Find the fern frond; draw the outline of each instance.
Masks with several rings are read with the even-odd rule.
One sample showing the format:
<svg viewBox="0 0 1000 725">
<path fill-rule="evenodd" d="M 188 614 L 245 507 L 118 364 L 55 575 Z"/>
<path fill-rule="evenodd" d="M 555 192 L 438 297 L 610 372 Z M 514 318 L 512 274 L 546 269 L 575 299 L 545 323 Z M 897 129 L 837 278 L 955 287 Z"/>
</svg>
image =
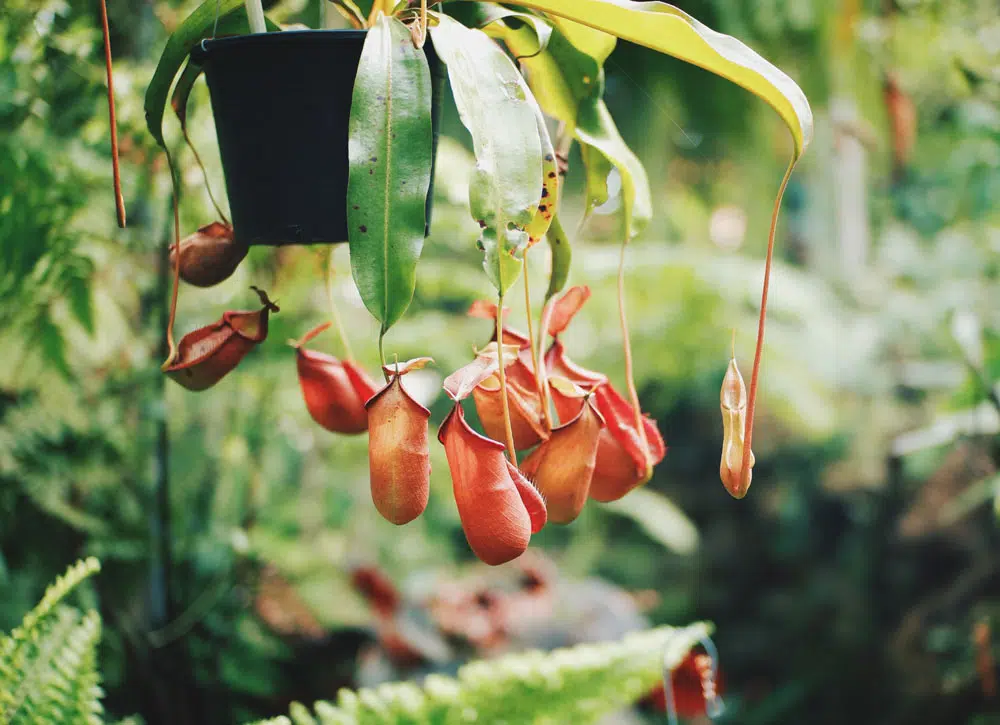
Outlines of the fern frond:
<svg viewBox="0 0 1000 725">
<path fill-rule="evenodd" d="M 314 704 L 315 717 L 304 707 L 295 702 L 288 718 L 265 721 L 256 725 L 410 725 L 417 723 L 448 725 L 473 722 L 483 725 L 542 725 L 546 723 L 591 724 L 639 700 L 661 680 L 664 667 L 675 668 L 701 639 L 711 634 L 709 625 L 701 623 L 682 628 L 663 627 L 629 635 L 621 642 L 582 645 L 548 652 L 532 651 L 491 660 L 470 663 L 461 668 L 456 679 L 432 674 L 421 687 L 411 683 L 394 683 L 355 692 L 341 690 L 336 705 L 321 701 Z"/>
<path fill-rule="evenodd" d="M 91 557 L 72 566 L 48 588 L 40 603 L 26 615 L 21 625 L 8 636 L 0 638 L 0 723 L 12 725 L 65 722 L 87 724 L 100 722 L 94 715 L 100 712 L 95 648 L 100 635 L 100 617 L 95 611 L 82 616 L 76 611 L 59 605 L 72 590 L 100 568 L 98 561 Z"/>
</svg>

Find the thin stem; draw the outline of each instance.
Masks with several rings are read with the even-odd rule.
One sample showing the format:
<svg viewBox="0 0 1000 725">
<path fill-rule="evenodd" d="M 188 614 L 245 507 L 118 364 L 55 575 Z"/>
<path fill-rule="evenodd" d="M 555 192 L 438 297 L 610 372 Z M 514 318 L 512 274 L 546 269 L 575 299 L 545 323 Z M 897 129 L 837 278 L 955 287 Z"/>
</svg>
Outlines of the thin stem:
<svg viewBox="0 0 1000 725">
<path fill-rule="evenodd" d="M 380 331 L 378 342 L 378 350 L 381 366 L 387 382 L 389 379 L 388 373 L 385 373 L 386 360 L 384 350 L 384 339 L 385 331 L 384 329 Z"/>
<path fill-rule="evenodd" d="M 245 0 L 246 9 L 251 33 L 266 33 L 266 23 L 261 0 Z"/>
<path fill-rule="evenodd" d="M 502 324 L 503 297 L 501 293 L 498 298 L 498 313 L 496 317 L 496 325 L 500 387 L 504 425 L 505 424 L 506 444 L 510 460 L 516 467 L 517 463 L 516 451 L 513 437 L 507 392 L 503 345 Z"/>
<path fill-rule="evenodd" d="M 546 420 L 551 423 L 551 406 L 549 382 L 544 357 L 543 349 L 554 306 L 553 299 L 549 298 L 544 303 L 540 318 L 540 324 L 537 359 L 541 361 L 541 366 L 536 365 L 536 374 L 541 384 L 542 407 L 546 414 Z"/>
<path fill-rule="evenodd" d="M 112 160 L 117 223 L 120 228 L 126 228 L 126 214 L 122 190 L 119 159 L 119 151 L 114 94 L 110 37 L 106 0 L 101 0 L 100 4 L 101 10 L 107 81 Z"/>
<path fill-rule="evenodd" d="M 745 491 L 749 484 L 749 460 L 751 453 L 755 408 L 760 365 L 763 347 L 767 303 L 777 221 L 783 196 L 797 159 L 793 157 L 781 182 L 773 209 L 769 233 L 758 326 L 755 354 L 748 399 L 746 422 L 745 426 L 743 455 L 741 464 L 740 489 Z"/>
<path fill-rule="evenodd" d="M 335 273 L 334 258 L 334 250 L 331 248 L 328 265 L 326 291 L 331 314 L 331 318 L 337 329 L 338 335 L 344 348 L 345 355 L 345 359 L 349 361 L 354 361 L 354 356 L 338 307 L 335 302 L 334 287 L 333 282 Z"/>
<path fill-rule="evenodd" d="M 625 267 L 626 251 L 630 234 L 626 231 L 625 238 L 622 243 L 617 281 L 620 323 L 622 330 L 626 381 L 631 403 L 633 407 L 636 429 L 642 443 L 644 455 L 649 459 L 648 448 L 648 443 L 642 419 L 642 414 L 634 379 L 633 365 L 625 299 Z"/>
<path fill-rule="evenodd" d="M 420 16 L 419 20 L 420 28 L 419 42 L 415 45 L 418 49 L 422 49 L 425 45 L 428 32 L 428 9 L 427 0 L 421 0 L 420 7 Z"/>
<path fill-rule="evenodd" d="M 168 163 L 171 179 L 173 201 L 174 241 L 174 259 L 172 292 L 166 333 L 168 348 L 168 358 L 163 364 L 164 369 L 173 364 L 178 353 L 174 338 L 173 331 L 176 315 L 179 287 L 180 249 L 179 200 L 179 186 L 173 161 L 168 150 L 164 149 Z"/>
<path fill-rule="evenodd" d="M 530 250 L 525 250 L 523 263 L 524 287 L 524 296 L 528 330 L 528 335 L 537 392 L 542 403 L 542 412 L 545 425 L 548 431 L 552 429 L 552 422 L 549 409 L 545 402 L 545 397 L 543 391 L 542 373 L 539 363 L 539 356 L 536 348 L 535 337 L 532 319 L 532 309 L 530 297 L 529 271 L 528 260 Z M 544 338 L 544 329 L 540 333 Z"/>
<path fill-rule="evenodd" d="M 196 148 L 191 140 L 185 122 L 182 126 L 182 131 L 184 138 L 194 157 L 202 173 L 207 192 L 214 207 L 222 222 L 230 226 L 230 221 L 224 213 L 213 192 L 206 167 Z"/>
</svg>

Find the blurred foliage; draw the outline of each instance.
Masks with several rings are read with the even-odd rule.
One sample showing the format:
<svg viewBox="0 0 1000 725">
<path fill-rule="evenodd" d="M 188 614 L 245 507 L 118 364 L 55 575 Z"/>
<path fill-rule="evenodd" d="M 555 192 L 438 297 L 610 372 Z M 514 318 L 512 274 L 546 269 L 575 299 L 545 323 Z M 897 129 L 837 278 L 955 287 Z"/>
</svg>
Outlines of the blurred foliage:
<svg viewBox="0 0 1000 725">
<path fill-rule="evenodd" d="M 1000 723 L 985 667 L 996 656 L 995 637 L 974 638 L 1000 617 L 1000 573 L 995 562 L 1000 420 L 1000 219 L 992 201 L 1000 195 L 1000 24 L 993 0 L 692 0 L 676 3 L 709 25 L 742 38 L 801 82 L 817 112 L 817 138 L 787 193 L 762 372 L 754 486 L 744 502 L 731 501 L 718 482 L 718 392 L 734 326 L 739 360 L 750 357 L 770 204 L 788 149 L 785 133 L 766 105 L 697 69 L 622 44 L 608 62 L 607 99 L 625 137 L 646 163 L 657 201 L 654 225 L 629 251 L 629 304 L 641 398 L 662 429 L 670 451 L 645 492 L 650 505 L 590 507 L 574 526 L 546 528 L 536 540 L 568 577 L 599 577 L 626 591 L 658 593 L 647 614 L 652 623 L 716 622 L 731 723 Z M 233 723 L 268 716 L 356 685 L 359 656 L 377 637 L 377 618 L 350 578 L 357 563 L 376 565 L 396 582 L 445 581 L 477 571 L 460 530 L 442 449 L 432 447 L 432 497 L 425 516 L 401 529 L 382 521 L 369 502 L 365 439 L 331 436 L 313 424 L 301 401 L 291 350 L 283 344 L 329 316 L 323 280 L 328 249 L 254 248 L 234 277 L 212 290 L 182 289 L 178 328 L 181 333 L 255 301 L 247 285 L 261 285 L 282 303 L 268 340 L 216 389 L 194 396 L 160 377 L 170 181 L 144 125 L 141 97 L 166 34 L 195 2 L 110 3 L 129 230 L 115 229 L 97 8 L 76 0 L 6 0 L 0 19 L 0 585 L 0 630 L 13 629 L 71 557 L 99 555 L 105 571 L 88 595 L 106 624 L 99 652 L 108 712 L 116 718 L 140 711 L 148 722 Z M 437 424 L 448 410 L 439 381 L 491 337 L 488 323 L 463 316 L 470 302 L 490 293 L 465 207 L 471 159 L 453 111 L 440 149 L 433 223 L 410 312 L 386 339 L 390 355 L 433 355 L 437 366 L 410 377 Z M 622 379 L 620 336 L 616 321 L 613 198 L 574 240 L 573 284 L 590 284 L 595 296 L 564 339 L 575 360 Z M 352 288 L 345 249 L 337 248 L 335 289 L 358 359 L 374 371 L 376 327 Z M 184 231 L 213 218 L 199 172 L 171 117 L 165 127 L 182 165 Z M 217 191 L 224 189 L 206 88 L 199 83 L 192 97 L 190 130 Z M 843 194 L 863 188 L 862 226 L 870 237 L 860 265 L 850 263 Z M 316 23 L 319 0 L 285 0 L 268 10 L 275 21 Z M 582 208 L 582 174 L 571 156 L 566 228 L 572 230 Z M 544 288 L 542 254 L 532 264 L 532 290 Z M 316 346 L 339 354 L 331 335 Z M 885 92 L 892 77 L 902 96 Z"/>
</svg>

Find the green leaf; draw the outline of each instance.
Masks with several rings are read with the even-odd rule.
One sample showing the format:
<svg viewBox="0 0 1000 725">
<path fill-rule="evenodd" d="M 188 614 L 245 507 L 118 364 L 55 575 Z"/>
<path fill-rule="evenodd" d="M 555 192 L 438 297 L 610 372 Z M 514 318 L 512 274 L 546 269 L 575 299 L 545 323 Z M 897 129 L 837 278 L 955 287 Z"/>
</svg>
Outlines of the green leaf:
<svg viewBox="0 0 1000 725">
<path fill-rule="evenodd" d="M 648 179 L 644 167 L 619 134 L 612 117 L 603 100 L 596 100 L 591 103 L 582 105 L 577 115 L 576 137 L 584 146 L 584 162 L 587 169 L 587 213 L 608 199 L 607 182 L 609 163 L 619 170 L 621 181 L 625 232 L 624 237 L 627 241 L 640 232 L 652 218 L 652 202 Z"/>
<path fill-rule="evenodd" d="M 173 82 L 193 47 L 204 38 L 210 38 L 218 16 L 220 20 L 244 5 L 244 0 L 204 0 L 170 36 L 158 62 L 145 96 L 144 106 L 147 126 L 153 137 L 161 147 L 165 147 L 162 126 L 164 112 Z"/>
<path fill-rule="evenodd" d="M 570 241 L 562 226 L 558 216 L 553 216 L 551 225 L 546 235 L 546 239 L 551 251 L 551 268 L 549 284 L 545 297 L 546 303 L 564 288 L 568 279 L 571 264 L 572 252 Z"/>
<path fill-rule="evenodd" d="M 680 555 L 692 555 L 697 551 L 699 544 L 699 535 L 696 525 L 670 499 L 648 488 L 637 488 L 626 496 L 616 501 L 606 504 L 606 508 L 631 519 L 643 528 L 650 537 L 668 549 Z"/>
<path fill-rule="evenodd" d="M 94 334 L 94 309 L 90 283 L 93 270 L 93 266 L 88 260 L 69 271 L 64 280 L 64 290 L 71 311 L 74 317 L 90 336 Z"/>
<path fill-rule="evenodd" d="M 399 20 L 383 15 L 367 33 L 354 87 L 349 128 L 348 232 L 352 274 L 366 307 L 381 322 L 383 333 L 402 316 L 411 301 L 415 285 L 415 273 L 424 240 L 426 199 L 430 182 L 432 161 L 431 78 L 425 53 L 415 48 L 409 31 Z"/>
<path fill-rule="evenodd" d="M 47 312 L 40 315 L 35 324 L 35 329 L 34 333 L 46 362 L 68 379 L 72 377 L 66 353 L 66 343 L 61 331 Z"/>
<path fill-rule="evenodd" d="M 532 106 L 531 93 L 519 72 L 505 53 L 481 31 L 468 29 L 448 16 L 441 16 L 439 25 L 430 29 L 435 48 L 448 67 L 450 82 L 462 122 L 472 135 L 477 165 L 470 182 L 470 210 L 483 230 L 480 243 L 486 254 L 485 267 L 488 277 L 502 296 L 513 284 L 521 271 L 524 247 L 528 236 L 523 228 L 531 222 L 541 195 L 542 155 L 536 116 Z"/>
<path fill-rule="evenodd" d="M 684 12 L 663 2 L 635 2 L 631 0 L 519 0 L 519 5 L 561 17 L 678 58 L 730 80 L 760 97 L 776 110 L 791 131 L 795 146 L 795 158 L 801 156 L 811 140 L 813 132 L 812 112 L 804 93 L 790 77 L 764 59 L 739 40 L 712 30 Z"/>
</svg>

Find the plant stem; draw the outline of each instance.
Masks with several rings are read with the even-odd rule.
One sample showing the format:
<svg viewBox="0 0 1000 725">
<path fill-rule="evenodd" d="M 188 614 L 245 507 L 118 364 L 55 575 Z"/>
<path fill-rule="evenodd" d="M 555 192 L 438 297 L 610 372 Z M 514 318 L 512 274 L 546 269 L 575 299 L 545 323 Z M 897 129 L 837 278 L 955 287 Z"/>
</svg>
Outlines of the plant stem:
<svg viewBox="0 0 1000 725">
<path fill-rule="evenodd" d="M 539 365 L 539 356 L 536 348 L 535 337 L 532 319 L 532 310 L 530 296 L 529 271 L 528 260 L 530 249 L 525 251 L 523 264 L 524 286 L 524 296 L 527 321 L 529 342 L 537 392 L 541 401 L 543 418 L 547 430 L 552 430 L 552 422 L 550 412 L 545 404 L 544 385 L 542 378 L 543 374 Z M 544 329 L 540 333 L 544 338 Z"/>
<path fill-rule="evenodd" d="M 122 190 L 119 159 L 119 154 L 113 79 L 110 37 L 106 0 L 100 1 L 107 81 L 112 160 L 117 223 L 120 228 L 126 228 L 126 214 Z"/>
<path fill-rule="evenodd" d="M 642 443 L 644 455 L 649 459 L 648 448 L 648 442 L 643 424 L 641 409 L 634 380 L 633 364 L 625 300 L 625 267 L 626 251 L 630 234 L 627 230 L 621 246 L 620 260 L 617 280 L 620 324 L 622 329 L 626 381 L 631 403 L 633 407 L 636 429 Z"/>
<path fill-rule="evenodd" d="M 766 257 L 754 361 L 748 398 L 747 417 L 745 426 L 743 455 L 741 464 L 740 489 L 744 491 L 749 484 L 749 460 L 751 453 L 752 437 L 759 372 L 763 346 L 767 303 L 777 221 L 783 196 L 797 159 L 793 157 L 781 182 L 772 213 Z"/>
<path fill-rule="evenodd" d="M 544 303 L 540 318 L 540 324 L 537 359 L 541 361 L 541 365 L 536 367 L 536 374 L 541 384 L 541 390 L 542 406 L 547 416 L 547 421 L 551 422 L 551 411 L 549 381 L 545 364 L 543 349 L 552 312 L 554 307 L 552 298 L 547 298 Z"/>
<path fill-rule="evenodd" d="M 498 296 L 498 313 L 496 317 L 496 326 L 499 370 L 500 388 L 502 407 L 506 438 L 506 444 L 510 460 L 516 467 L 517 463 L 516 451 L 513 438 L 507 391 L 504 359 L 502 326 L 503 294 Z"/>
<path fill-rule="evenodd" d="M 168 356 L 162 367 L 166 368 L 173 364 L 178 353 L 173 333 L 179 289 L 180 246 L 179 207 L 179 184 L 173 162 L 168 150 L 164 149 L 171 178 L 173 202 L 174 244 L 173 282 L 166 334 L 168 349 Z"/>
<path fill-rule="evenodd" d="M 331 318 L 337 329 L 338 335 L 344 348 L 345 356 L 346 360 L 353 361 L 354 357 L 352 349 L 341 317 L 339 313 L 339 309 L 335 302 L 333 282 L 335 272 L 334 259 L 334 250 L 331 248 L 328 265 L 326 291 L 331 314 Z"/>
<path fill-rule="evenodd" d="M 388 383 L 389 375 L 385 372 L 386 360 L 384 350 L 384 339 L 385 331 L 383 328 L 380 332 L 378 340 L 378 349 L 381 367 L 386 380 Z"/>
<path fill-rule="evenodd" d="M 251 33 L 266 33 L 266 23 L 261 0 L 245 0 L 246 9 Z"/>
</svg>

